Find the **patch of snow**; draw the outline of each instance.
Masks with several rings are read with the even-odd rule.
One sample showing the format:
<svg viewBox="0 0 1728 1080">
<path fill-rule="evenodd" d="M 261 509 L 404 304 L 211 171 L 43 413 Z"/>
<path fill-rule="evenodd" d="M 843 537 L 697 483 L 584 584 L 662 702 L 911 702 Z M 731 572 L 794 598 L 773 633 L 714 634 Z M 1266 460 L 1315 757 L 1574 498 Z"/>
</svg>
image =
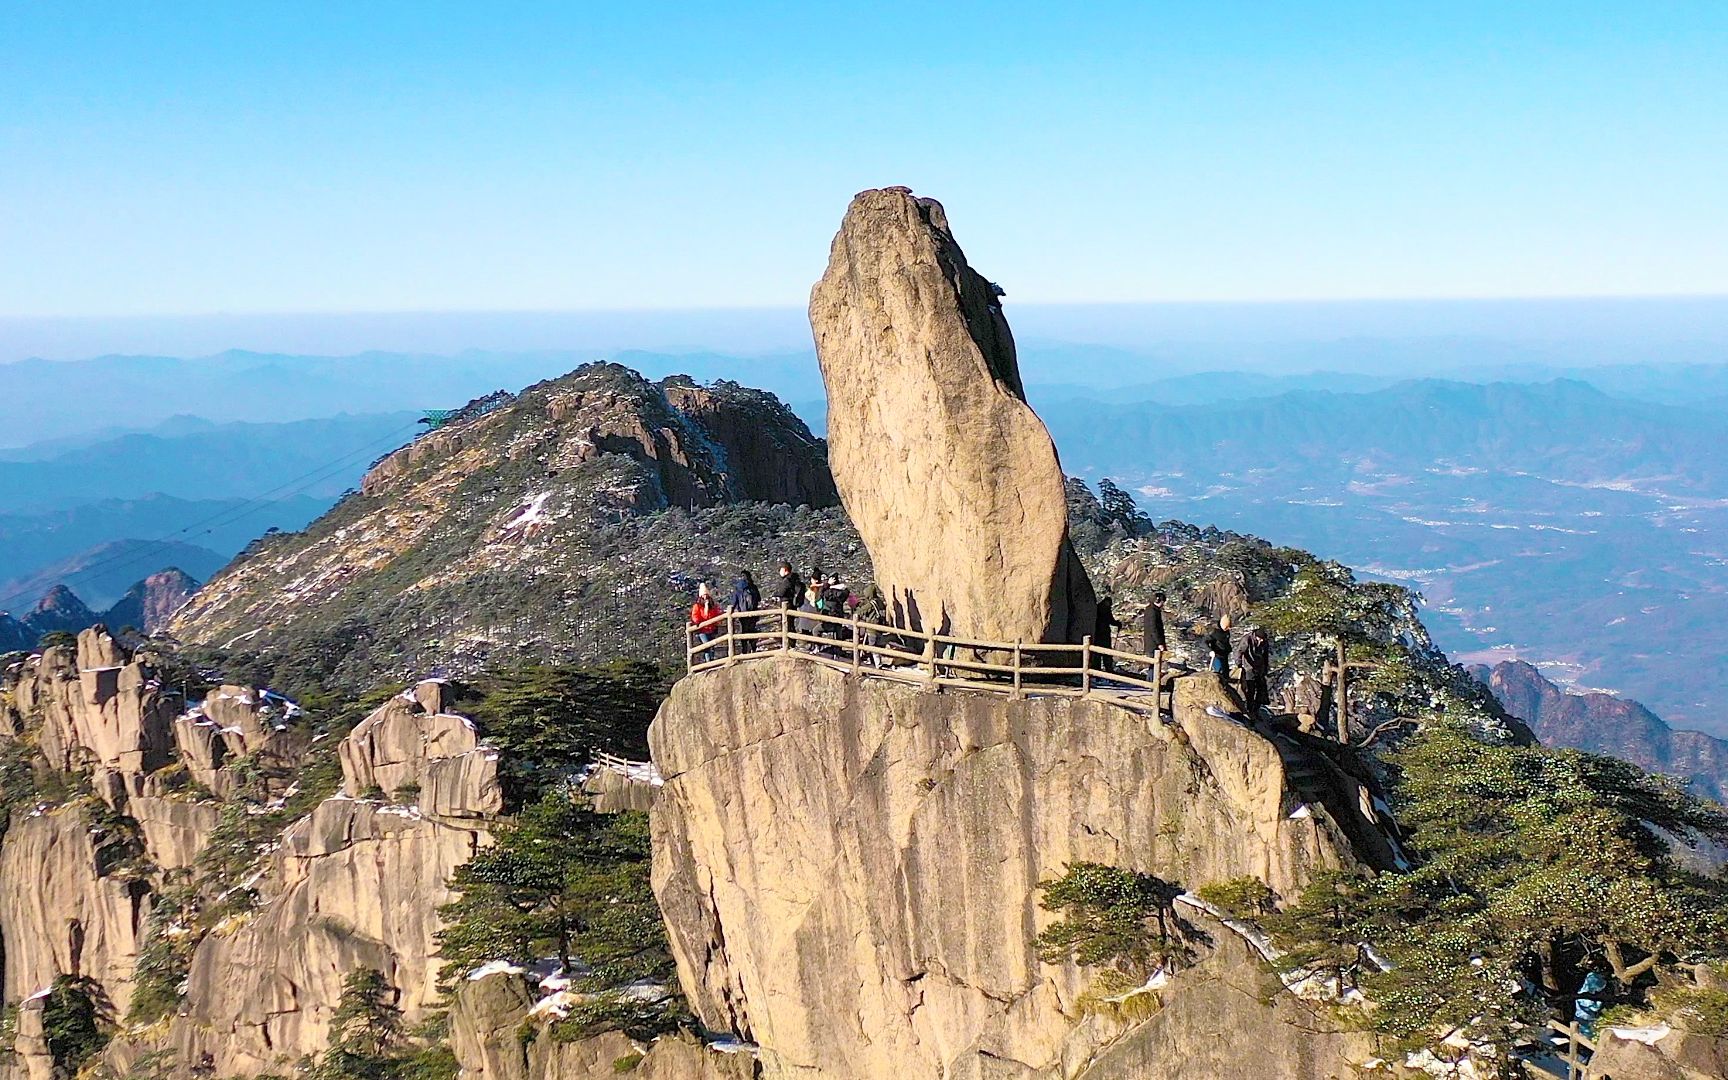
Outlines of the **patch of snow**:
<svg viewBox="0 0 1728 1080">
<path fill-rule="evenodd" d="M 495 960 L 479 966 L 469 972 L 466 978 L 470 981 L 477 981 L 498 974 L 505 974 L 520 975 L 526 973 L 526 969 L 507 961 Z"/>
<path fill-rule="evenodd" d="M 53 990 L 51 985 L 39 990 L 23 1000 L 26 1002 L 40 1000 L 49 996 Z"/>
<path fill-rule="evenodd" d="M 1673 1032 L 1671 1027 L 1665 1023 L 1654 1026 L 1636 1027 L 1610 1027 L 1609 1032 L 1613 1037 L 1628 1041 L 1640 1042 L 1652 1046 Z"/>
<path fill-rule="evenodd" d="M 529 1011 L 527 1015 L 532 1018 L 542 1018 L 551 1017 L 557 1019 L 565 1019 L 570 1011 L 580 1000 L 577 995 L 567 990 L 561 990 L 540 999 Z"/>
<path fill-rule="evenodd" d="M 1312 812 L 1310 808 L 1307 804 L 1302 804 L 1288 816 L 1288 820 L 1304 820 L 1312 817 Z"/>
<path fill-rule="evenodd" d="M 748 1043 L 734 1036 L 727 1035 L 718 1037 L 712 1041 L 706 1043 L 707 1048 L 713 1051 L 721 1053 L 745 1053 L 753 1056 L 759 1056 L 759 1045 L 752 1043 Z"/>
</svg>

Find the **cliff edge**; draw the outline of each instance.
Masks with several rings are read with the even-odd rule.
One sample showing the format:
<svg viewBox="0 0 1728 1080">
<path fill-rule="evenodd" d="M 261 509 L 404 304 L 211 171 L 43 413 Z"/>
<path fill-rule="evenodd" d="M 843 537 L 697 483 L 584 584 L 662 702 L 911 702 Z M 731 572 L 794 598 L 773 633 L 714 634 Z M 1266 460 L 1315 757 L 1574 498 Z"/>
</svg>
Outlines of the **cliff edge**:
<svg viewBox="0 0 1728 1080">
<path fill-rule="evenodd" d="M 1290 896 L 1318 869 L 1370 864 L 1390 849 L 1351 839 L 1377 830 L 1370 794 L 1338 772 L 1332 795 L 1297 792 L 1275 742 L 1213 712 L 1224 702 L 1210 675 L 1180 680 L 1171 717 L 1095 700 L 935 692 L 855 677 L 783 656 L 692 676 L 678 683 L 649 731 L 654 758 L 666 780 L 654 811 L 654 881 L 687 997 L 704 1024 L 757 1043 L 765 1077 L 1021 1077 L 1194 1076 L 1169 1063 L 1147 1072 L 1114 1073 L 1107 1060 L 1159 1035 L 1151 1021 L 1113 1026 L 1082 1007 L 1088 972 L 1040 961 L 1032 940 L 1053 917 L 1039 906 L 1039 885 L 1080 860 L 1131 868 L 1187 889 L 1251 874 Z M 1319 1052 L 1296 1027 L 1260 1011 L 1253 964 L 1217 946 L 1204 963 L 1229 966 L 1247 988 L 1235 1005 L 1278 1027 L 1314 1064 L 1282 1075 L 1317 1078 L 1343 1074 L 1343 1048 Z M 1239 1045 L 1241 1073 L 1249 1076 L 1262 1047 Z"/>
</svg>

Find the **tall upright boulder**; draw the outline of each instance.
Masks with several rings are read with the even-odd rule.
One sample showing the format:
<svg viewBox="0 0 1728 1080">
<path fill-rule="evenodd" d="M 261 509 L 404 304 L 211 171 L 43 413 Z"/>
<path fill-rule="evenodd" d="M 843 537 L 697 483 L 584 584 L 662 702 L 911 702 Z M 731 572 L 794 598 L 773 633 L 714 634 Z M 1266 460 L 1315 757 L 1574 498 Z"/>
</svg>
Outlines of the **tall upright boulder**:
<svg viewBox="0 0 1728 1080">
<path fill-rule="evenodd" d="M 1075 642 L 1094 629 L 1094 591 L 1068 538 L 1063 476 L 1052 439 L 1024 397 L 1012 336 L 993 285 L 969 266 L 939 203 L 894 186 L 856 195 L 834 240 L 827 270 L 811 292 L 810 318 L 828 397 L 829 458 L 844 505 L 860 531 L 898 623 L 992 641 Z"/>
</svg>

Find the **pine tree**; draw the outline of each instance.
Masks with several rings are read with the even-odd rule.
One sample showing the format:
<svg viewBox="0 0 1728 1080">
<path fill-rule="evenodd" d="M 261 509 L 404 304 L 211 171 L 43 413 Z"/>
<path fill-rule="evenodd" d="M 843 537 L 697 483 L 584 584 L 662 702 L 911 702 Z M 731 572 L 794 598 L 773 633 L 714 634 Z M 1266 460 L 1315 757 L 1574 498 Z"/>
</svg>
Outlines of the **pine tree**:
<svg viewBox="0 0 1728 1080">
<path fill-rule="evenodd" d="M 327 1049 L 311 1072 L 312 1080 L 388 1080 L 397 1075 L 399 1063 L 395 1050 L 401 1034 L 401 1012 L 394 1003 L 395 992 L 379 970 L 363 967 L 350 972 L 345 978 L 337 1007 L 332 1018 Z"/>
<path fill-rule="evenodd" d="M 450 883 L 461 898 L 441 910 L 447 928 L 440 934 L 440 955 L 446 960 L 445 979 L 490 960 L 525 962 L 549 955 L 557 956 L 568 971 L 577 956 L 592 970 L 589 979 L 600 988 L 643 978 L 663 979 L 670 975 L 670 962 L 661 919 L 648 882 L 650 850 L 645 813 L 599 814 L 563 793 L 551 792 L 524 809 L 515 821 L 496 830 L 495 843 L 459 869 Z"/>
<path fill-rule="evenodd" d="M 1072 863 L 1062 877 L 1041 882 L 1043 908 L 1064 916 L 1039 934 L 1035 942 L 1041 960 L 1055 964 L 1070 960 L 1082 966 L 1110 968 L 1136 983 L 1144 981 L 1157 968 L 1186 960 L 1190 952 L 1182 926 L 1174 912 L 1172 903 L 1181 890 L 1152 875 L 1097 863 Z"/>
</svg>

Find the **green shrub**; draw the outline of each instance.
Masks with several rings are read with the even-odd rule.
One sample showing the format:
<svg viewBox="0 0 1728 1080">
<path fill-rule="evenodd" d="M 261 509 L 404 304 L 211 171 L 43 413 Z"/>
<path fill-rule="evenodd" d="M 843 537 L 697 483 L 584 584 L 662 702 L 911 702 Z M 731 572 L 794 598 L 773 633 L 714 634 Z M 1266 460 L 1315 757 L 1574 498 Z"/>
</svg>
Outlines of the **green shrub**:
<svg viewBox="0 0 1728 1080">
<path fill-rule="evenodd" d="M 1252 876 L 1244 876 L 1209 884 L 1195 890 L 1198 898 L 1213 906 L 1232 919 L 1254 919 L 1271 912 L 1277 895 L 1261 880 Z"/>
<path fill-rule="evenodd" d="M 1169 966 L 1187 959 L 1190 953 L 1182 925 L 1171 905 L 1181 890 L 1149 874 L 1089 862 L 1072 863 L 1062 877 L 1041 882 L 1043 908 L 1064 916 L 1040 933 L 1034 942 L 1041 960 L 1051 963 L 1071 961 L 1086 967 L 1109 966 L 1137 981 L 1145 981 L 1156 967 Z"/>
<path fill-rule="evenodd" d="M 1673 1025 L 1691 1033 L 1713 1037 L 1728 1037 L 1728 988 L 1697 986 L 1674 986 L 1655 990 L 1651 996 L 1653 1009 Z"/>
<path fill-rule="evenodd" d="M 43 1005 L 42 1024 L 48 1051 L 53 1060 L 56 1077 L 73 1077 L 106 1046 L 110 1035 L 109 1026 L 98 1010 L 100 987 L 89 979 L 62 975 L 55 978 Z"/>
<path fill-rule="evenodd" d="M 614 1060 L 612 1068 L 615 1074 L 624 1074 L 634 1071 L 644 1059 L 645 1055 L 640 1052 L 632 1052 Z"/>
</svg>

